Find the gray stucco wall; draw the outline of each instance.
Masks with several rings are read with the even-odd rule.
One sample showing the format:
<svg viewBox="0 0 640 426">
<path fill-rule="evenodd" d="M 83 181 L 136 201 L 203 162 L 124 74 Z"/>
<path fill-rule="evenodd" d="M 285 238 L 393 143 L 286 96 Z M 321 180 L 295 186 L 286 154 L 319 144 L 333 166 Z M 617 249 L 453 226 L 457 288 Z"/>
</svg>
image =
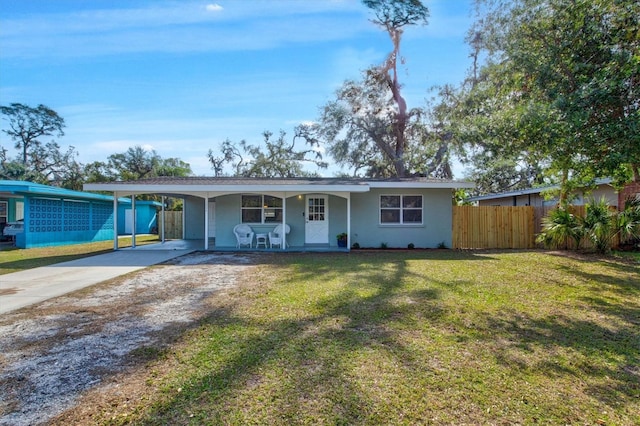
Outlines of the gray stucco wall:
<svg viewBox="0 0 640 426">
<path fill-rule="evenodd" d="M 185 222 L 184 231 L 185 239 L 204 239 L 204 199 L 197 197 L 186 197 L 184 200 L 184 217 L 186 218 Z"/>
<path fill-rule="evenodd" d="M 433 248 L 442 243 L 451 248 L 452 234 L 452 195 L 450 189 L 433 189 L 425 190 L 415 189 L 398 190 L 376 189 L 366 193 L 351 194 L 351 243 L 357 243 L 362 247 L 379 247 L 384 242 L 388 247 L 406 248 L 409 243 L 413 243 L 417 248 Z M 419 225 L 380 225 L 379 211 L 380 195 L 408 195 L 421 194 L 423 198 L 423 223 Z M 236 241 L 233 231 L 234 226 L 241 223 L 241 193 L 216 197 L 216 247 L 235 247 Z M 305 195 L 295 195 L 286 199 L 286 222 L 292 230 L 286 239 L 291 247 L 305 246 Z M 195 197 L 185 199 L 185 239 L 202 239 L 204 234 L 204 200 Z M 347 231 L 347 200 L 341 197 L 330 195 L 328 199 L 329 217 L 329 246 L 337 246 L 336 235 Z M 255 233 L 267 233 L 273 230 L 276 224 L 250 224 Z"/>
<path fill-rule="evenodd" d="M 390 248 L 405 248 L 412 242 L 416 248 L 434 248 L 443 242 L 447 247 L 451 247 L 452 239 L 452 194 L 450 189 L 431 189 L 427 190 L 413 189 L 406 189 L 401 191 L 384 189 L 374 189 L 368 193 L 352 194 L 352 201 L 351 243 L 358 243 L 362 248 L 369 247 L 380 247 L 383 242 Z M 379 211 L 379 196 L 384 195 L 410 195 L 419 194 L 423 195 L 423 225 L 386 225 L 380 224 Z"/>
<path fill-rule="evenodd" d="M 216 241 L 215 245 L 218 247 L 235 247 L 236 240 L 232 230 L 236 225 L 241 223 L 241 194 L 234 194 L 216 198 Z M 290 234 L 287 237 L 287 241 L 290 246 L 304 246 L 304 218 L 303 213 L 305 209 L 304 201 L 304 197 L 293 196 L 286 199 L 286 222 L 291 228 Z M 250 224 L 255 233 L 267 233 L 271 231 L 275 228 L 276 224 Z"/>
<path fill-rule="evenodd" d="M 291 228 L 291 232 L 287 237 L 287 241 L 290 246 L 304 246 L 304 234 L 305 218 L 303 214 L 305 210 L 305 201 L 304 196 L 299 197 L 297 196 L 287 198 L 286 203 L 287 208 L 286 217 L 286 221 Z"/>
</svg>

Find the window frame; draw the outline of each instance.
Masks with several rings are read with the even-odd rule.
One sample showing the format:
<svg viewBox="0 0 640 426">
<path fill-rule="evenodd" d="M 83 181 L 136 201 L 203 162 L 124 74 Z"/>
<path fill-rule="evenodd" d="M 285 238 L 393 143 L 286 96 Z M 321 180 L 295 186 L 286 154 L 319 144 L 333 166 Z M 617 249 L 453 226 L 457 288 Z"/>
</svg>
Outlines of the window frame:
<svg viewBox="0 0 640 426">
<path fill-rule="evenodd" d="M 284 209 L 283 204 L 283 199 L 278 197 L 266 194 L 241 194 L 240 213 L 240 223 L 247 224 L 262 225 L 266 225 L 282 223 L 282 220 L 278 220 L 278 217 L 282 218 Z M 245 221 L 244 211 L 251 211 L 260 212 L 260 222 L 252 221 Z M 259 197 L 259 206 L 245 206 L 244 197 Z M 268 216 L 270 217 L 274 217 L 274 220 L 266 220 Z M 267 205 L 268 201 L 272 201 L 275 200 L 279 200 L 275 203 L 272 202 Z M 266 200 L 267 196 L 270 200 Z M 280 213 L 278 216 L 278 210 Z"/>
<path fill-rule="evenodd" d="M 424 198 L 423 194 L 381 194 L 379 197 L 378 207 L 379 219 L 379 225 L 384 226 L 424 226 Z M 405 211 L 420 211 L 420 222 L 405 222 Z M 395 222 L 383 221 L 383 211 L 393 211 L 397 213 L 399 221 Z M 419 207 L 405 207 L 405 197 L 419 197 Z M 397 207 L 395 206 L 383 206 L 383 197 L 397 197 L 399 202 Z"/>
</svg>

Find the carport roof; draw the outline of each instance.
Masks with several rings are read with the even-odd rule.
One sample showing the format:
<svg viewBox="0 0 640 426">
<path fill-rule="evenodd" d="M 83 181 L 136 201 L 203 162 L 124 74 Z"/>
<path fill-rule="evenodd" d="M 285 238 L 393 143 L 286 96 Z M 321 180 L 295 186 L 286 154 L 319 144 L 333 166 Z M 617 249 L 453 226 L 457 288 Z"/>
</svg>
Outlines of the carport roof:
<svg viewBox="0 0 640 426">
<path fill-rule="evenodd" d="M 113 202 L 113 196 L 72 190 L 26 181 L 6 180 L 0 181 L 0 196 L 16 198 L 21 198 L 27 196 L 48 197 L 89 201 L 98 201 Z M 138 203 L 144 203 L 161 206 L 161 203 L 154 201 L 138 201 Z M 131 200 L 127 198 L 119 198 L 117 203 L 131 203 Z"/>
<path fill-rule="evenodd" d="M 113 197 L 111 196 L 81 192 L 26 181 L 2 180 L 0 183 L 0 195 L 11 196 L 18 196 L 22 197 L 30 195 L 39 196 L 46 196 L 60 198 L 67 198 L 87 200 L 112 201 Z M 131 202 L 123 198 L 122 202 Z"/>
</svg>

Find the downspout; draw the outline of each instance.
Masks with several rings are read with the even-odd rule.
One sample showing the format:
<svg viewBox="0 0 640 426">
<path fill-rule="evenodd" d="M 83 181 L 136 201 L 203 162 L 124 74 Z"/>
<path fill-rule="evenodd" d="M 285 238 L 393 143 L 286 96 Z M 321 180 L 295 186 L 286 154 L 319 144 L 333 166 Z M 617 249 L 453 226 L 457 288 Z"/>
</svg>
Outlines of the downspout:
<svg viewBox="0 0 640 426">
<path fill-rule="evenodd" d="M 132 246 L 131 244 L 132 249 L 136 249 L 136 229 L 137 225 L 136 216 L 135 195 L 131 195 L 132 217 Z"/>
<path fill-rule="evenodd" d="M 117 192 L 114 192 L 113 197 L 113 221 L 114 243 L 114 251 L 118 250 L 118 197 Z"/>
</svg>

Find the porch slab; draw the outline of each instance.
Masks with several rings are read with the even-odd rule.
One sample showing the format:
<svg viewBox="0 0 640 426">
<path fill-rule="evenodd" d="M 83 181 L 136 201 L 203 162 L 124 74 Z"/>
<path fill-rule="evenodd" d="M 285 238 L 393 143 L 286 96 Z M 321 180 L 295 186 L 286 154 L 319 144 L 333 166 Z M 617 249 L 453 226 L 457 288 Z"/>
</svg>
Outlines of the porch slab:
<svg viewBox="0 0 640 426">
<path fill-rule="evenodd" d="M 243 247 L 239 248 L 235 247 L 215 247 L 213 240 L 210 240 L 208 251 L 223 252 L 240 252 L 271 253 L 296 253 L 309 252 L 332 253 L 350 252 L 348 248 L 333 246 L 320 246 L 316 245 L 304 246 L 292 246 L 285 249 L 279 248 L 261 248 L 251 247 L 253 248 Z M 134 248 L 124 248 L 120 250 L 181 250 L 204 251 L 204 239 L 198 240 L 167 240 L 163 242 L 141 246 Z"/>
</svg>

